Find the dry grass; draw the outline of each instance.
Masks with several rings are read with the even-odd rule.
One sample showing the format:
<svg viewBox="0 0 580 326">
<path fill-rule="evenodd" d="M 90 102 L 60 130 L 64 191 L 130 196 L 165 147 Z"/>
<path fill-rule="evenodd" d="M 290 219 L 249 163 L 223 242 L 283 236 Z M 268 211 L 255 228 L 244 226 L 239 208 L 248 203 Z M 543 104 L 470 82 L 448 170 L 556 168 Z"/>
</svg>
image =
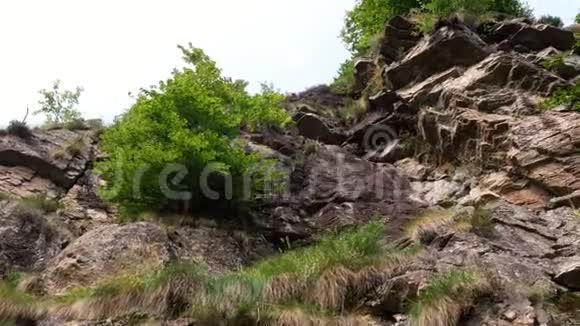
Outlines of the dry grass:
<svg viewBox="0 0 580 326">
<path fill-rule="evenodd" d="M 452 224 L 455 220 L 456 212 L 451 210 L 436 209 L 438 210 L 429 210 L 416 218 L 406 226 L 406 236 L 410 239 L 416 242 L 421 242 L 424 238 L 429 236 L 435 232 L 435 230 L 443 226 Z"/>
<path fill-rule="evenodd" d="M 452 326 L 457 325 L 463 313 L 474 304 L 474 301 L 480 296 L 491 291 L 491 287 L 490 283 L 483 273 L 476 271 L 466 271 L 458 270 L 439 275 L 432 279 L 426 288 L 422 290 L 417 300 L 411 307 L 410 314 L 412 325 L 417 326 Z"/>
<path fill-rule="evenodd" d="M 327 315 L 319 311 L 313 311 L 313 309 L 305 307 L 287 307 L 281 306 L 279 307 L 273 307 L 262 316 L 262 321 L 258 323 L 258 325 L 269 326 L 302 326 L 306 325 L 313 326 L 364 326 L 373 325 L 373 321 L 367 316 L 348 315 L 342 316 L 337 316 Z"/>
<path fill-rule="evenodd" d="M 16 274 L 10 274 L 4 282 L 0 283 L 0 321 L 7 320 L 17 319 L 21 318 L 26 319 L 37 319 L 41 317 L 45 314 L 45 311 L 39 303 L 38 305 L 38 299 L 20 290 L 18 287 L 20 280 L 20 275 Z"/>
<path fill-rule="evenodd" d="M 366 325 L 359 317 L 344 317 L 343 314 L 356 313 L 361 299 L 378 287 L 387 284 L 391 276 L 411 260 L 414 253 L 387 248 L 383 243 L 383 225 L 379 221 L 341 234 L 324 237 L 318 245 L 292 251 L 266 260 L 256 265 L 231 274 L 211 276 L 205 268 L 195 264 L 183 264 L 169 267 L 161 271 L 147 274 L 130 274 L 110 279 L 90 288 L 76 288 L 61 296 L 38 298 L 34 301 L 8 301 L 11 305 L 4 314 L 9 318 L 21 313 L 30 315 L 42 311 L 49 311 L 52 315 L 68 320 L 99 320 L 141 313 L 172 318 L 183 316 L 194 318 L 204 324 L 211 325 L 217 320 L 235 325 L 247 320 L 252 324 L 258 324 L 268 321 L 265 325 Z M 271 309 L 278 306 L 285 307 L 297 303 L 312 308 L 308 313 L 301 309 Z"/>
<path fill-rule="evenodd" d="M 56 150 L 51 153 L 52 158 L 59 160 L 70 159 L 84 152 L 88 146 L 86 137 L 80 136 L 73 141 L 64 147 Z"/>
</svg>

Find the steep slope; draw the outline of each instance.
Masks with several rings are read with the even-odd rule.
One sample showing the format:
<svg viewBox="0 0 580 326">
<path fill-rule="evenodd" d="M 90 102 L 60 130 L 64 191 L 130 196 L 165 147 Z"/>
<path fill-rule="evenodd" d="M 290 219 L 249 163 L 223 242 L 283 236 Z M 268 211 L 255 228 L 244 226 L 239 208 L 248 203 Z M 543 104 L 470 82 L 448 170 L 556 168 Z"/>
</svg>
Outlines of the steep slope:
<svg viewBox="0 0 580 326">
<path fill-rule="evenodd" d="M 98 159 L 98 135 L 90 131 L 38 130 L 27 141 L 10 135 L 0 136 L 0 200 L 0 279 L 0 318 L 19 324 L 60 325 L 70 322 L 86 325 L 134 325 L 147 320 L 165 325 L 573 325 L 579 323 L 580 295 L 580 219 L 575 209 L 580 203 L 580 113 L 564 106 L 546 112 L 540 104 L 557 89 L 578 82 L 578 68 L 558 75 L 541 65 L 546 55 L 572 49 L 574 34 L 544 25 L 531 26 L 520 20 L 498 22 L 479 34 L 458 22 L 442 23 L 432 35 L 419 36 L 413 21 L 397 16 L 386 27 L 382 43 L 371 57 L 356 61 L 357 89 L 353 97 L 337 93 L 323 85 L 286 99 L 296 127 L 286 133 L 270 130 L 244 134 L 249 149 L 278 160 L 290 175 L 287 191 L 229 216 L 186 217 L 162 213 L 140 222 L 120 223 L 116 209 L 100 200 L 95 190 L 101 181 L 91 170 L 91 162 Z M 71 140 L 80 140 L 81 148 L 69 150 Z"/>
</svg>

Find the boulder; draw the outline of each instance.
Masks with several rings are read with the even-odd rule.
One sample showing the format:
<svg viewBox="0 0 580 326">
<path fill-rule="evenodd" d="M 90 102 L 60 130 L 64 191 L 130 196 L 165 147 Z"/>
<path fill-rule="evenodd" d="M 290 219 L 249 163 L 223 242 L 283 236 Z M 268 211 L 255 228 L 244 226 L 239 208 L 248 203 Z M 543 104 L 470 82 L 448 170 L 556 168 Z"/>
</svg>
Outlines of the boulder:
<svg viewBox="0 0 580 326">
<path fill-rule="evenodd" d="M 505 46 L 512 47 L 521 46 L 532 51 L 538 51 L 543 50 L 549 47 L 553 47 L 563 51 L 572 49 L 575 42 L 574 34 L 570 31 L 561 29 L 550 25 L 533 25 L 517 20 L 511 20 L 498 23 L 492 27 L 487 39 L 488 41 L 496 43 L 504 42 Z"/>
<path fill-rule="evenodd" d="M 354 72 L 355 78 L 358 84 L 361 89 L 365 87 L 371 79 L 374 73 L 374 69 L 376 69 L 376 66 L 372 59 L 361 58 L 354 61 Z"/>
<path fill-rule="evenodd" d="M 554 279 L 557 283 L 567 287 L 573 290 L 580 290 L 580 257 L 574 257 L 557 267 L 557 273 Z"/>
<path fill-rule="evenodd" d="M 60 251 L 68 242 L 65 232 L 56 227 L 45 217 L 45 213 L 39 210 L 27 207 L 19 203 L 6 201 L 0 201 L 0 278 L 8 272 L 14 271 L 23 272 L 38 272 L 44 269 L 48 262 L 60 252 Z"/>
<path fill-rule="evenodd" d="M 123 226 L 119 225 L 110 225 L 101 227 L 88 232 L 73 242 L 55 257 L 50 263 L 44 273 L 44 277 L 48 292 L 54 294 L 59 293 L 76 286 L 87 286 L 104 279 L 124 273 L 138 272 L 144 269 L 154 270 L 161 268 L 172 260 L 172 252 L 167 232 L 158 225 L 146 223 L 137 223 Z"/>
<path fill-rule="evenodd" d="M 379 50 L 383 60 L 388 64 L 400 60 L 406 51 L 416 45 L 420 38 L 420 33 L 415 23 L 401 16 L 395 16 L 390 20 L 386 26 L 382 36 L 382 40 Z"/>
<path fill-rule="evenodd" d="M 335 145 L 339 145 L 345 142 L 347 139 L 346 135 L 337 128 L 331 121 L 313 113 L 306 113 L 298 112 L 293 117 L 300 135 L 306 138 L 312 139 L 326 144 Z"/>
<path fill-rule="evenodd" d="M 525 25 L 508 39 L 508 42 L 512 45 L 522 45 L 533 51 L 539 51 L 551 46 L 559 50 L 566 51 L 572 49 L 575 43 L 575 38 L 573 33 L 550 25 L 537 25 L 533 26 Z"/>
<path fill-rule="evenodd" d="M 460 26 L 456 28 L 446 27 L 441 28 L 432 35 L 423 39 L 412 49 L 397 63 L 392 65 L 385 70 L 385 77 L 387 84 L 396 90 L 426 79 L 431 76 L 456 66 L 465 67 L 471 66 L 485 58 L 488 54 L 485 43 L 474 33 L 467 28 Z"/>
</svg>

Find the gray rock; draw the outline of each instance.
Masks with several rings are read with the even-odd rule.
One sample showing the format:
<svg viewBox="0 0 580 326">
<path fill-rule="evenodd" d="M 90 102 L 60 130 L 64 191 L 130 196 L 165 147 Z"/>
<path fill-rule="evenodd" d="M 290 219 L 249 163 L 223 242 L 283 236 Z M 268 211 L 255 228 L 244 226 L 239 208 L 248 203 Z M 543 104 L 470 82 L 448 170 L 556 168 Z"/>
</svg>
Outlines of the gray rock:
<svg viewBox="0 0 580 326">
<path fill-rule="evenodd" d="M 557 269 L 557 273 L 554 279 L 556 282 L 571 289 L 576 290 L 580 290 L 580 257 L 576 257 L 568 258 L 565 263 L 561 264 Z"/>
</svg>

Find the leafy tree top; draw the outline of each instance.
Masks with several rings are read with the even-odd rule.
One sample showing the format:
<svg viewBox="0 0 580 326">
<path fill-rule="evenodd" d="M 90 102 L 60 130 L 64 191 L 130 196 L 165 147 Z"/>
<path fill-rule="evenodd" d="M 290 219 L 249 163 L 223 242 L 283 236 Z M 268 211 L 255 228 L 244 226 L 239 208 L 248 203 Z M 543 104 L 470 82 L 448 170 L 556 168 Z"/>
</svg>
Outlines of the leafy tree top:
<svg viewBox="0 0 580 326">
<path fill-rule="evenodd" d="M 190 45 L 181 48 L 184 60 L 188 65 L 184 68 L 174 70 L 170 78 L 149 89 L 142 89 L 135 103 L 102 137 L 102 148 L 110 157 L 96 166 L 108 183 L 103 193 L 107 199 L 129 206 L 162 207 L 171 201 L 160 185 L 160 178 L 167 167 L 177 164 L 188 169 L 185 178 L 171 185 L 174 190 L 191 193 L 191 198 L 186 198 L 197 204 L 207 200 L 201 193 L 199 180 L 202 170 L 211 164 L 220 173 L 228 175 L 237 180 L 248 170 L 253 169 L 266 173 L 264 166 L 270 164 L 253 154 L 246 153 L 239 136 L 242 129 L 254 129 L 264 127 L 282 128 L 291 121 L 281 106 L 284 96 L 265 86 L 260 94 L 250 95 L 246 90 L 247 82 L 224 77 L 214 61 L 201 50 Z M 242 185 L 234 181 L 234 192 L 238 192 Z"/>
<path fill-rule="evenodd" d="M 70 122 L 78 119 L 82 116 L 76 108 L 79 102 L 79 98 L 84 89 L 81 87 L 76 87 L 75 91 L 67 90 L 61 90 L 60 84 L 61 84 L 60 80 L 54 81 L 51 89 L 41 89 L 39 92 L 43 98 L 39 101 L 41 108 L 33 113 L 36 114 L 45 114 L 48 124 L 58 124 Z"/>
</svg>

